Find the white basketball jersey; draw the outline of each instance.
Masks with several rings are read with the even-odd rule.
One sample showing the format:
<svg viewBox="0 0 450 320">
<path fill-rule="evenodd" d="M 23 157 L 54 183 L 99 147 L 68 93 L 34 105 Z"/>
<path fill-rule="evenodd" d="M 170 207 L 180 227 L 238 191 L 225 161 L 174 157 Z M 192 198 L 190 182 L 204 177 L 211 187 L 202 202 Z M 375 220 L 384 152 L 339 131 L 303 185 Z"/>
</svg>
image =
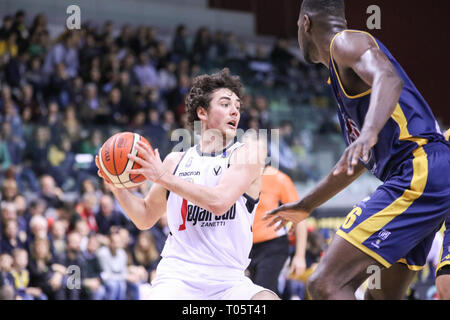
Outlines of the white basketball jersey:
<svg viewBox="0 0 450 320">
<path fill-rule="evenodd" d="M 234 205 L 223 216 L 218 216 L 196 205 L 174 193 L 170 192 L 168 197 L 167 208 L 167 215 L 170 232 L 162 253 L 163 258 L 175 257 L 195 264 L 226 267 L 244 271 L 250 262 L 249 255 L 252 245 L 253 238 L 251 229 L 258 200 L 252 198 L 246 194 L 242 195 Z M 186 151 L 175 170 L 174 175 L 196 184 L 212 187 L 216 186 L 225 172 L 228 168 L 231 154 L 244 144 L 236 142 L 218 154 L 206 154 L 201 152 L 199 145 L 192 147 Z"/>
</svg>

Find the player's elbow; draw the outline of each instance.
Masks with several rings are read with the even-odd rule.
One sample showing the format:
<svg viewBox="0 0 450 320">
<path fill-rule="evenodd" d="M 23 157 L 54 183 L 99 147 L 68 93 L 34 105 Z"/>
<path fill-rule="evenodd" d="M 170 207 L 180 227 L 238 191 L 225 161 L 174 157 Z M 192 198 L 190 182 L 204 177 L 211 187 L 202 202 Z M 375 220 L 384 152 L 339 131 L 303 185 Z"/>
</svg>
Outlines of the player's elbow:
<svg viewBox="0 0 450 320">
<path fill-rule="evenodd" d="M 227 205 L 221 201 L 221 202 L 209 205 L 209 211 L 210 211 L 215 215 L 219 216 L 223 215 L 228 211 L 229 207 L 227 207 Z"/>
<path fill-rule="evenodd" d="M 399 92 L 401 92 L 403 88 L 404 84 L 404 82 L 402 78 L 397 75 L 396 76 L 394 80 L 394 88 Z"/>
<path fill-rule="evenodd" d="M 208 205 L 204 208 L 211 212 L 215 215 L 219 216 L 223 215 L 228 211 L 235 201 L 226 190 L 222 188 L 216 187 L 212 191 L 208 196 Z"/>
<path fill-rule="evenodd" d="M 156 222 L 148 213 L 143 215 L 143 216 L 144 217 L 137 221 L 134 221 L 132 220 L 138 230 L 143 231 L 150 229 L 155 225 Z"/>
<path fill-rule="evenodd" d="M 136 228 L 141 231 L 144 231 L 149 229 L 152 228 L 153 225 L 146 223 L 141 223 L 139 224 L 135 224 Z"/>
<path fill-rule="evenodd" d="M 404 83 L 403 79 L 401 78 L 395 70 L 387 70 L 384 72 L 383 81 L 390 84 L 389 85 L 390 87 L 399 92 L 403 89 Z"/>
<path fill-rule="evenodd" d="M 208 210 L 212 212 L 213 214 L 217 216 L 221 216 L 227 213 L 235 202 L 233 199 L 228 199 L 224 197 L 225 198 L 217 199 L 216 201 L 212 201 L 210 205 Z"/>
<path fill-rule="evenodd" d="M 148 229 L 152 227 L 147 222 L 143 221 L 134 221 L 132 220 L 133 223 L 138 230 L 143 231 Z"/>
</svg>

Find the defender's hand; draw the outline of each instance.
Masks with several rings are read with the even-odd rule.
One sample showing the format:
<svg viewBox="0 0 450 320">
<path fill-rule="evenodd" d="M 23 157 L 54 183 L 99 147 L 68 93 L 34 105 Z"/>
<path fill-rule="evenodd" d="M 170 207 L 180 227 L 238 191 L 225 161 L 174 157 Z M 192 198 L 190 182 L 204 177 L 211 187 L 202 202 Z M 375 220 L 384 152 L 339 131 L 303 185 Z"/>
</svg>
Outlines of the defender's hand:
<svg viewBox="0 0 450 320">
<path fill-rule="evenodd" d="M 370 150 L 377 142 L 378 138 L 376 134 L 370 132 L 366 133 L 362 132 L 360 136 L 351 144 L 346 148 L 335 168 L 332 175 L 338 175 L 346 171 L 349 176 L 353 175 L 354 171 L 354 167 L 358 164 L 359 159 L 366 163 L 369 159 L 369 154 Z"/>
<path fill-rule="evenodd" d="M 305 219 L 309 216 L 310 212 L 300 206 L 296 203 L 290 203 L 281 206 L 277 208 L 266 213 L 262 220 L 271 220 L 267 227 L 270 227 L 278 223 L 280 224 L 274 229 L 277 231 L 284 227 L 284 226 L 290 222 L 294 223 L 293 224 L 292 229 L 296 229 L 295 228 L 297 224 Z"/>
</svg>

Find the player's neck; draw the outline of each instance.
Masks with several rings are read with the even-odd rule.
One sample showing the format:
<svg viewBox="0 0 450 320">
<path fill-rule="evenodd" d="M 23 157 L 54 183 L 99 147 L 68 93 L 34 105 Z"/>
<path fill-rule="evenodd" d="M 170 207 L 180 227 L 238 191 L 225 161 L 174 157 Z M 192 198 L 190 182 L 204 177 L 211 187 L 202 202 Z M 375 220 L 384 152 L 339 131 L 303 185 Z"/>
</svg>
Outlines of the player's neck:
<svg viewBox="0 0 450 320">
<path fill-rule="evenodd" d="M 342 21 L 336 21 L 330 24 L 325 28 L 318 33 L 316 43 L 317 51 L 318 49 L 319 62 L 329 68 L 330 56 L 330 45 L 333 38 L 337 33 L 341 32 L 347 28 L 346 24 L 342 23 Z"/>
</svg>

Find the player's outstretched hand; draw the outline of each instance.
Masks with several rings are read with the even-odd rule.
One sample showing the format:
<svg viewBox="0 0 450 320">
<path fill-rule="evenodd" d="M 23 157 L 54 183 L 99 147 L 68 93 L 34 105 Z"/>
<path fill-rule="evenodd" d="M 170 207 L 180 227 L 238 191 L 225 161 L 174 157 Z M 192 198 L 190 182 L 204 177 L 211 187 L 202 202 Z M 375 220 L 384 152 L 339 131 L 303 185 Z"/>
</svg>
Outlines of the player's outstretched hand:
<svg viewBox="0 0 450 320">
<path fill-rule="evenodd" d="M 132 169 L 128 170 L 128 174 L 142 174 L 149 180 L 157 183 L 166 172 L 161 159 L 158 149 L 153 150 L 150 146 L 140 141 L 137 141 L 136 148 L 140 156 L 140 157 L 130 154 L 128 154 L 128 158 L 134 161 L 142 167 L 138 169 Z"/>
<path fill-rule="evenodd" d="M 358 164 L 359 159 L 366 163 L 369 159 L 369 153 L 372 147 L 376 144 L 378 139 L 376 134 L 368 132 L 367 134 L 362 132 L 360 136 L 351 144 L 346 148 L 335 168 L 332 175 L 338 175 L 341 173 L 346 172 L 349 176 L 353 175 L 354 171 L 354 167 Z"/>
<path fill-rule="evenodd" d="M 290 203 L 281 206 L 277 208 L 266 213 L 262 220 L 264 221 L 271 220 L 267 226 L 270 227 L 278 223 L 280 224 L 274 229 L 277 231 L 284 227 L 284 226 L 290 222 L 294 223 L 293 224 L 293 230 L 297 224 L 305 219 L 309 216 L 310 212 L 303 208 L 297 203 Z"/>
</svg>

